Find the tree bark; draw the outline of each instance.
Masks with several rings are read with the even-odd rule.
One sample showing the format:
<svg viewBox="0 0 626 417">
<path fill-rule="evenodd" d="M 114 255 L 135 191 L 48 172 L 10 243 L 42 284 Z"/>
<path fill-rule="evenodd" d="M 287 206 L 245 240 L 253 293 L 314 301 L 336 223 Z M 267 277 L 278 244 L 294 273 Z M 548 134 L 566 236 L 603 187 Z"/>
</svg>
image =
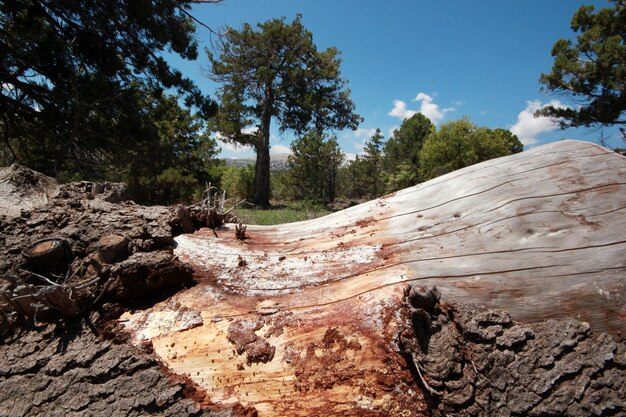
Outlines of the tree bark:
<svg viewBox="0 0 626 417">
<path fill-rule="evenodd" d="M 261 121 L 261 135 L 260 140 L 256 148 L 256 158 L 253 203 L 262 207 L 270 207 L 270 200 L 270 128 L 272 112 L 272 104 L 273 98 L 270 90 L 265 101 Z"/>
<path fill-rule="evenodd" d="M 270 164 L 269 143 L 262 139 L 262 145 L 257 147 L 256 152 L 255 181 L 254 179 L 254 196 L 253 201 L 256 205 L 264 207 L 269 207 L 270 205 L 269 199 L 270 195 Z"/>
</svg>

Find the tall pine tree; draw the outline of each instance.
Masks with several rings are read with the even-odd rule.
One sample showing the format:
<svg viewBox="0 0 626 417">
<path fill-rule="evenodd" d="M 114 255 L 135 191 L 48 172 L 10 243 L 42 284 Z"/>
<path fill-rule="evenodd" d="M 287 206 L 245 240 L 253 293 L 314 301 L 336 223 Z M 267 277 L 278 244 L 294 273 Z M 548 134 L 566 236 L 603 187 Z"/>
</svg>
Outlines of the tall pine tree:
<svg viewBox="0 0 626 417">
<path fill-rule="evenodd" d="M 350 91 L 344 87 L 346 83 L 341 77 L 339 51 L 333 48 L 318 52 L 311 33 L 303 25 L 298 15 L 289 25 L 282 19 L 274 19 L 258 25 L 258 31 L 247 23 L 239 30 L 230 28 L 221 41 L 218 57 L 208 53 L 212 65 L 210 77 L 222 84 L 219 96 L 221 103 L 215 128 L 229 141 L 253 146 L 256 153 L 254 204 L 268 207 L 270 195 L 270 134 L 272 121 L 276 120 L 281 131 L 291 130 L 300 135 L 313 128 L 320 136 L 325 128 L 357 128 L 361 118 L 353 112 L 355 107 L 349 96 Z"/>
<path fill-rule="evenodd" d="M 394 191 L 414 185 L 418 183 L 419 157 L 419 153 L 423 145 L 427 138 L 435 129 L 434 125 L 427 117 L 420 113 L 416 113 L 412 117 L 405 119 L 399 129 L 395 130 L 393 134 L 385 144 L 384 150 L 385 156 L 383 163 L 387 185 L 387 191 Z"/>
</svg>

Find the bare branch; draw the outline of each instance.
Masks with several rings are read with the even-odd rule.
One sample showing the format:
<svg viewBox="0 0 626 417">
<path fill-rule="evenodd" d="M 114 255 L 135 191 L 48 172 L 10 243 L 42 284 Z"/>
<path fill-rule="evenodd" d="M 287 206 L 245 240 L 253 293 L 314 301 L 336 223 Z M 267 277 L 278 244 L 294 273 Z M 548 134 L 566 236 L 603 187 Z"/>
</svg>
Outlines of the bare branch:
<svg viewBox="0 0 626 417">
<path fill-rule="evenodd" d="M 83 289 L 99 282 L 100 280 L 101 282 L 102 277 L 98 276 L 93 279 L 75 287 L 73 288 L 77 290 Z"/>
<path fill-rule="evenodd" d="M 233 210 L 240 204 L 248 202 L 245 200 L 247 199 L 242 199 L 242 200 L 238 202 L 232 207 L 223 213 L 224 215 L 227 214 Z"/>
<path fill-rule="evenodd" d="M 182 13 L 186 15 L 199 25 L 207 29 L 210 33 L 215 35 L 221 38 L 224 34 L 216 31 L 212 28 L 192 15 L 191 13 L 179 6 L 178 8 Z M 218 3 L 222 1 L 210 0 L 206 0 L 204 1 L 191 1 L 194 3 Z"/>
<path fill-rule="evenodd" d="M 29 274 L 32 276 L 34 276 L 42 280 L 48 284 L 54 286 L 58 286 L 60 285 L 50 280 L 44 276 L 38 274 L 28 270 L 20 269 L 21 272 Z"/>
</svg>

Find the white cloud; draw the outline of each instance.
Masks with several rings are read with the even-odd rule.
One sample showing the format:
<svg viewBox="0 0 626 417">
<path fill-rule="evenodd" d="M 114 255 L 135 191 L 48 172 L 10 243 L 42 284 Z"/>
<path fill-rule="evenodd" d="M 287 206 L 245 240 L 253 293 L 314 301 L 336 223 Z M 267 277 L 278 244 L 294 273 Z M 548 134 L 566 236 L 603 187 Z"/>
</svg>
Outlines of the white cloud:
<svg viewBox="0 0 626 417">
<path fill-rule="evenodd" d="M 356 157 L 357 155 L 353 153 L 345 152 L 344 151 L 345 158 L 344 162 L 349 162 L 353 161 Z"/>
<path fill-rule="evenodd" d="M 212 136 L 220 147 L 221 151 L 220 156 L 227 158 L 232 158 L 236 159 L 241 158 L 248 158 L 254 155 L 254 152 L 251 146 L 238 144 L 228 141 L 226 141 L 224 136 L 219 132 L 215 132 Z"/>
<path fill-rule="evenodd" d="M 542 133 L 553 131 L 559 128 L 556 120 L 548 117 L 541 116 L 535 118 L 534 113 L 538 110 L 549 105 L 558 108 L 565 108 L 569 107 L 557 100 L 553 100 L 546 104 L 542 105 L 540 101 L 527 101 L 527 107 L 519 113 L 517 121 L 509 130 L 517 136 L 522 143 L 527 146 L 536 144 L 539 140 L 537 136 Z"/>
<path fill-rule="evenodd" d="M 406 103 L 401 100 L 393 100 L 394 108 L 387 114 L 393 117 L 397 117 L 403 120 L 411 117 L 418 112 L 416 111 L 407 109 Z"/>
<path fill-rule="evenodd" d="M 256 126 L 249 126 L 242 129 L 241 128 L 241 133 L 246 134 L 250 134 L 255 133 L 258 131 L 258 127 Z"/>
<path fill-rule="evenodd" d="M 216 139 L 218 144 L 222 149 L 222 151 L 225 151 L 239 153 L 246 153 L 250 151 L 251 147 L 247 145 L 237 144 L 237 143 L 222 141 L 218 136 Z"/>
<path fill-rule="evenodd" d="M 270 153 L 273 154 L 291 154 L 292 152 L 290 148 L 288 146 L 280 144 L 272 144 Z"/>
<path fill-rule="evenodd" d="M 370 138 L 375 134 L 377 129 L 375 128 L 366 129 L 364 128 L 357 128 L 353 133 L 353 135 L 357 138 L 369 139 Z"/>
<path fill-rule="evenodd" d="M 358 154 L 359 154 L 363 153 L 365 145 L 365 141 L 360 142 L 352 141 L 351 142 L 353 148 L 357 149 Z"/>
<path fill-rule="evenodd" d="M 432 123 L 437 124 L 444 118 L 446 113 L 451 112 L 455 110 L 455 108 L 441 108 L 438 104 L 433 103 L 433 97 L 420 91 L 415 98 L 414 101 L 420 101 L 421 103 L 419 112 L 431 120 Z"/>
<path fill-rule="evenodd" d="M 437 124 L 444 118 L 446 113 L 457 110 L 454 108 L 442 108 L 433 102 L 433 97 L 425 93 L 419 92 L 413 101 L 420 102 L 420 110 L 414 110 L 408 109 L 406 103 L 401 100 L 393 100 L 394 107 L 388 114 L 388 115 L 399 118 L 403 120 L 411 117 L 417 113 L 421 113 L 429 119 L 435 124 Z"/>
<path fill-rule="evenodd" d="M 211 135 L 212 137 L 218 141 L 222 141 L 226 138 L 225 137 L 221 132 L 213 132 Z"/>
<path fill-rule="evenodd" d="M 256 154 L 254 148 L 250 145 L 245 145 L 226 140 L 225 136 L 219 132 L 214 132 L 212 136 L 217 142 L 221 149 L 220 157 L 232 159 L 245 159 L 254 158 Z M 270 135 L 270 155 L 292 154 L 291 149 L 286 145 L 274 142 L 281 140 L 274 135 Z M 255 126 L 242 129 L 242 133 L 253 133 L 259 130 Z"/>
<path fill-rule="evenodd" d="M 388 129 L 388 137 L 392 137 L 394 135 L 394 131 L 398 129 L 401 126 L 395 125 Z"/>
<path fill-rule="evenodd" d="M 349 136 L 345 136 L 345 138 L 352 146 L 352 147 L 356 149 L 359 154 L 363 152 L 366 143 L 369 139 L 375 135 L 377 128 L 358 128 L 352 132 L 352 138 Z"/>
</svg>

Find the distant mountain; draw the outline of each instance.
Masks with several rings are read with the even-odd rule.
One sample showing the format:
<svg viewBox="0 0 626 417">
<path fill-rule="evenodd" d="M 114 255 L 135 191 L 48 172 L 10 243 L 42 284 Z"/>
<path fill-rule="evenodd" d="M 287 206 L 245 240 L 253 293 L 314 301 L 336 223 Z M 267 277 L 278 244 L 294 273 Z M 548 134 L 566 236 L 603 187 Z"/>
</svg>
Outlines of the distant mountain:
<svg viewBox="0 0 626 417">
<path fill-rule="evenodd" d="M 283 171 L 289 169 L 287 161 L 289 154 L 272 154 L 270 161 L 270 167 L 271 171 Z M 238 158 L 221 158 L 228 166 L 236 166 L 241 168 L 248 165 L 252 165 L 256 162 L 254 158 L 236 159 Z"/>
</svg>

